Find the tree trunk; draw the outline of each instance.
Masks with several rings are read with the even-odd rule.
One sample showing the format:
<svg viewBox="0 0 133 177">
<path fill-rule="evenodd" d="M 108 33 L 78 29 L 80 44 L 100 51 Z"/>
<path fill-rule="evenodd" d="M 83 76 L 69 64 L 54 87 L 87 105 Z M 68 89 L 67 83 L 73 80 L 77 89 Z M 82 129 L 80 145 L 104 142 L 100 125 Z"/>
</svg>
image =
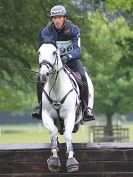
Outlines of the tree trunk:
<svg viewBox="0 0 133 177">
<path fill-rule="evenodd" d="M 107 122 L 104 130 L 104 136 L 105 142 L 113 142 L 113 132 L 112 119 L 112 114 L 106 114 L 107 118 Z"/>
</svg>

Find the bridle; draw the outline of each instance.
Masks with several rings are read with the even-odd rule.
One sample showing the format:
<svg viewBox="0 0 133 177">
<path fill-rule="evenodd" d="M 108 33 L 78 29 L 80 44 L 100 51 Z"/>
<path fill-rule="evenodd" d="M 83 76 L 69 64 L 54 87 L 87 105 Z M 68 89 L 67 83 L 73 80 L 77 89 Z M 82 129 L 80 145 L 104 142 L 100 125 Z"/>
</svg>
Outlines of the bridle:
<svg viewBox="0 0 133 177">
<path fill-rule="evenodd" d="M 45 60 L 42 60 L 41 64 L 40 62 L 40 66 L 41 68 L 44 64 L 49 70 L 49 66 L 51 69 L 50 76 L 53 76 L 56 72 L 56 76 L 53 84 L 52 85 L 51 90 L 50 88 L 49 95 L 45 90 L 43 86 L 42 85 L 42 90 L 45 95 L 46 96 L 48 100 L 56 111 L 57 111 L 57 112 L 59 116 L 59 112 L 60 108 L 66 99 L 69 94 L 74 90 L 76 89 L 73 87 L 73 83 L 72 85 L 72 89 L 70 90 L 69 91 L 60 101 L 55 100 L 51 99 L 50 94 L 52 89 L 56 82 L 58 75 L 61 70 L 65 68 L 63 65 L 59 70 L 56 70 L 55 67 L 56 63 L 58 66 L 58 61 L 59 59 L 56 51 L 55 55 L 56 55 L 54 63 L 52 65 L 49 61 Z M 46 82 L 45 85 L 47 82 L 46 80 Z M 69 75 L 68 76 L 69 78 Z"/>
<path fill-rule="evenodd" d="M 42 60 L 40 64 L 40 69 L 44 64 L 48 69 L 48 71 L 50 66 L 51 70 L 50 75 L 56 74 L 54 73 L 58 71 L 55 70 L 55 65 L 58 65 L 58 56 L 57 51 L 54 51 L 53 55 L 54 54 L 55 55 L 55 59 L 53 64 L 48 61 L 44 59 Z"/>
<path fill-rule="evenodd" d="M 41 64 L 40 62 L 40 67 L 42 67 L 44 65 L 48 66 L 47 67 L 48 69 L 50 65 L 51 69 L 53 69 L 55 64 L 53 66 L 49 61 L 45 60 L 42 60 Z"/>
</svg>

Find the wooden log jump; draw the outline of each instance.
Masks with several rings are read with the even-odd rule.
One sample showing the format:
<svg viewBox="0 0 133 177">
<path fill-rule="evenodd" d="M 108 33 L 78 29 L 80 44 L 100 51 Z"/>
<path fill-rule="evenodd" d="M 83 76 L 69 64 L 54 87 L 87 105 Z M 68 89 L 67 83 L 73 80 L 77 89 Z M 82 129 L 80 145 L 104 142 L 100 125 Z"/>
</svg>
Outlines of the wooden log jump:
<svg viewBox="0 0 133 177">
<path fill-rule="evenodd" d="M 67 173 L 66 168 L 65 144 L 59 144 L 60 151 L 59 156 L 61 161 L 62 167 L 60 173 L 53 173 L 49 172 L 47 165 L 47 160 L 50 155 L 50 144 L 24 144 L 4 145 L 0 145 L 0 177 L 69 177 L 109 177 L 133 177 L 133 143 L 92 143 L 82 144 L 76 143 L 78 144 L 74 144 L 74 148 L 75 156 L 80 163 L 79 167 L 79 171 L 75 173 Z"/>
</svg>

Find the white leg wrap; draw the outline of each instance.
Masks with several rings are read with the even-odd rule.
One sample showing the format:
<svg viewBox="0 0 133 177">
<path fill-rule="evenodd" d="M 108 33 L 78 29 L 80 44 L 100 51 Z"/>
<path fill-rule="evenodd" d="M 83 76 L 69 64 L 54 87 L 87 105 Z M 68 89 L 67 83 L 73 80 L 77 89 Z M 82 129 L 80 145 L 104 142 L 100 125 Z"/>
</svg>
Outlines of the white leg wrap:
<svg viewBox="0 0 133 177">
<path fill-rule="evenodd" d="M 58 149 L 52 149 L 53 158 L 54 157 L 58 157 L 57 150 Z"/>
<path fill-rule="evenodd" d="M 74 153 L 75 152 L 71 151 L 70 150 L 68 158 L 72 158 L 74 154 Z"/>
</svg>

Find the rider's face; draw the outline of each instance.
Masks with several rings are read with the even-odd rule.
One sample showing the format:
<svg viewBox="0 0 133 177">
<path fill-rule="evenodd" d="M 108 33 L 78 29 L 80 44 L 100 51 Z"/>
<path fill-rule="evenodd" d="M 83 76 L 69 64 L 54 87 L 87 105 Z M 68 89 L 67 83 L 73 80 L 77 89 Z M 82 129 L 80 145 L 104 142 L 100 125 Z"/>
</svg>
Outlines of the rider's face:
<svg viewBox="0 0 133 177">
<path fill-rule="evenodd" d="M 57 29 L 61 29 L 63 26 L 65 18 L 64 16 L 54 16 L 52 19 L 52 20 L 54 24 Z"/>
</svg>

